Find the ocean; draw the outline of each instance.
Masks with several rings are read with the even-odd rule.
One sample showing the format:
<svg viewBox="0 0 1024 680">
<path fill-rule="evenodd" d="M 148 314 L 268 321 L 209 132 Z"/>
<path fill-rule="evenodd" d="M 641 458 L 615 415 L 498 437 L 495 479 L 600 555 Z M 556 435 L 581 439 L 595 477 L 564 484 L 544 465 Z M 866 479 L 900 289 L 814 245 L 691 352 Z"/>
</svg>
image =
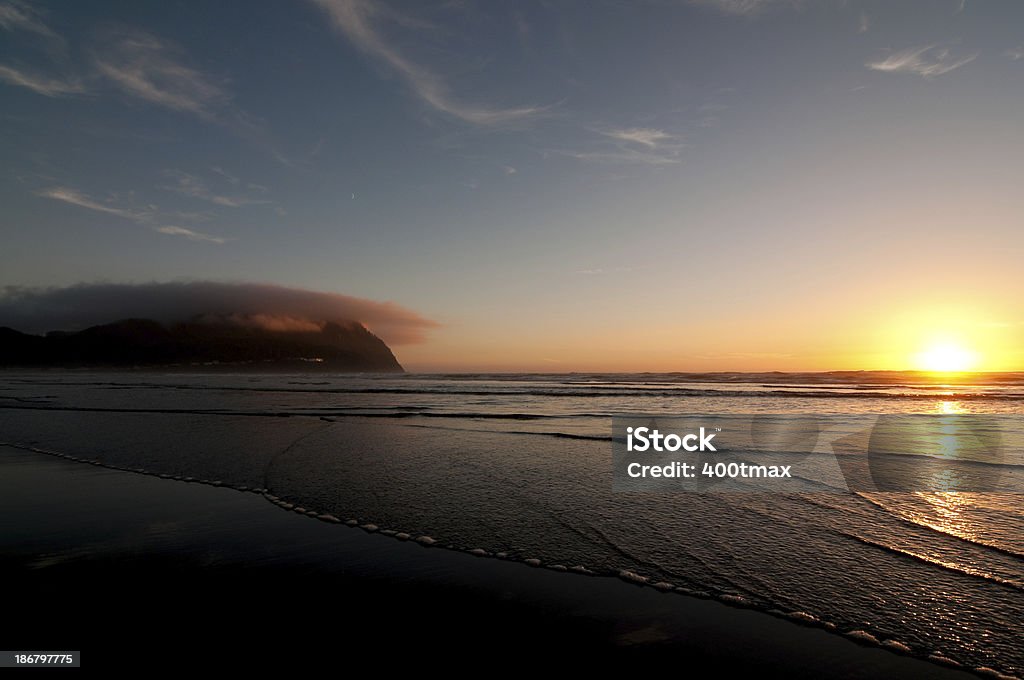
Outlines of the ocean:
<svg viewBox="0 0 1024 680">
<path fill-rule="evenodd" d="M 1024 374 L 989 374 L 942 385 L 905 373 L 745 374 L 300 375 L 64 372 L 6 373 L 0 384 L 0 443 L 143 474 L 253 490 L 283 508 L 330 516 L 384 533 L 493 557 L 587 574 L 608 575 L 765 611 L 914 654 L 1017 675 L 1024 670 L 1024 498 L 1016 493 L 937 492 L 707 493 L 627 493 L 612 491 L 612 417 L 625 412 L 657 416 L 778 414 L 841 417 L 895 414 L 991 414 L 1014 421 L 1024 413 Z M 1012 451 L 1002 465 L 1019 469 L 1022 451 Z"/>
</svg>

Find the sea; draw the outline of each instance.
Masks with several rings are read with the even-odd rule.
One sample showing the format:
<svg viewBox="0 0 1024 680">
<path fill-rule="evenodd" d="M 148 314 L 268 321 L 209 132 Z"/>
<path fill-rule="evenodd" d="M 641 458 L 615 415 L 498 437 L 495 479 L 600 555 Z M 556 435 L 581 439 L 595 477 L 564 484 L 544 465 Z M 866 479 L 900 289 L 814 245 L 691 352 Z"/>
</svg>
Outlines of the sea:
<svg viewBox="0 0 1024 680">
<path fill-rule="evenodd" d="M 653 374 L 429 374 L 373 375 L 194 373 L 184 371 L 99 373 L 75 371 L 7 372 L 0 377 L 0 443 L 36 452 L 166 478 L 168 483 L 208 483 L 257 493 L 286 510 L 327 515 L 374 532 L 499 559 L 515 560 L 580 574 L 617 576 L 644 585 L 760 610 L 939 662 L 1009 674 L 1024 674 L 1024 494 L 941 490 L 717 493 L 622 493 L 612 485 L 612 419 L 626 413 L 656 417 L 782 414 L 848 418 L 913 414 L 992 417 L 1024 429 L 1024 373 L 938 376 L 902 372 Z M 1024 469 L 1024 451 L 1012 450 L 995 465 Z"/>
</svg>

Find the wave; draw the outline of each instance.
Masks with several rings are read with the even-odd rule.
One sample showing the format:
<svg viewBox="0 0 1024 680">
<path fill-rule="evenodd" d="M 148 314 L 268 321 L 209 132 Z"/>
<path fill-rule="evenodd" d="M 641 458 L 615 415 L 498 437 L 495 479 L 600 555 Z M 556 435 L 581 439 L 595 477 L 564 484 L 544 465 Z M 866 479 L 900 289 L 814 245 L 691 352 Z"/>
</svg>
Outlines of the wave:
<svg viewBox="0 0 1024 680">
<path fill-rule="evenodd" d="M 872 505 L 880 509 L 890 516 L 909 525 L 930 530 L 950 538 L 1013 558 L 1024 560 L 1024 553 L 1017 551 L 992 543 L 954 533 L 939 525 L 932 523 L 927 523 L 916 521 L 894 510 L 869 494 L 857 491 L 857 495 Z"/>
<path fill-rule="evenodd" d="M 1024 592 L 1024 583 L 1019 579 L 1008 579 L 979 569 L 942 560 L 935 557 L 915 552 L 911 550 L 887 544 L 855 534 L 842 531 L 836 531 L 841 535 L 845 536 L 866 545 L 874 547 L 894 554 L 899 555 L 953 572 L 979 579 L 1015 590 Z"/>
<path fill-rule="evenodd" d="M 114 407 L 87 407 L 83 406 L 0 404 L 0 409 L 13 410 L 58 411 L 145 414 L 234 416 L 257 417 L 319 417 L 323 419 L 352 417 L 365 418 L 440 418 L 469 420 L 480 419 L 511 420 L 543 420 L 561 418 L 560 416 L 526 413 L 494 413 L 476 412 L 436 413 L 416 411 L 412 412 L 397 411 L 389 412 L 372 411 L 356 412 L 345 409 L 302 409 L 287 411 L 264 411 L 212 409 L 136 408 Z"/>
</svg>

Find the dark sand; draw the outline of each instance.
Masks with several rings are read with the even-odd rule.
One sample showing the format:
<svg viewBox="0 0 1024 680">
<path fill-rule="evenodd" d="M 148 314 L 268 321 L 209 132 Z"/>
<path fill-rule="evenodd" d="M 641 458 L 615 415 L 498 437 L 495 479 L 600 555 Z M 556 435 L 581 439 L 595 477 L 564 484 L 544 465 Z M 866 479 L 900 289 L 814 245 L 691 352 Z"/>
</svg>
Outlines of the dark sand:
<svg viewBox="0 0 1024 680">
<path fill-rule="evenodd" d="M 681 673 L 763 674 L 766 670 L 795 678 L 966 678 L 974 676 L 751 610 L 633 585 L 608 577 L 588 577 L 428 547 L 308 518 L 281 509 L 256 494 L 117 471 L 0 446 L 0 561 L 5 587 L 2 650 L 82 650 L 83 668 L 200 667 L 211 652 L 218 668 L 247 670 L 286 666 L 294 672 L 319 666 L 344 675 L 353 655 L 367 654 L 389 671 L 398 666 L 437 665 L 472 674 L 523 668 L 540 673 L 555 671 L 544 658 L 553 654 L 565 670 L 608 669 L 612 663 L 629 673 L 674 668 Z"/>
</svg>

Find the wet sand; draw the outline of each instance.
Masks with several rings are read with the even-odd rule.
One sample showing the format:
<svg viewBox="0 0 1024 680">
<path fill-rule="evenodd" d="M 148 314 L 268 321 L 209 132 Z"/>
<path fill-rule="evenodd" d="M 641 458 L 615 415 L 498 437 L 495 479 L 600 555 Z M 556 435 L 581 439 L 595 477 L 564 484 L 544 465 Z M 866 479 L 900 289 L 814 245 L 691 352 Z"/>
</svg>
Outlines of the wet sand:
<svg viewBox="0 0 1024 680">
<path fill-rule="evenodd" d="M 405 542 L 287 512 L 255 494 L 119 471 L 0 446 L 0 560 L 8 615 L 3 649 L 82 651 L 84 668 L 140 668 L 171 664 L 199 668 L 209 653 L 221 668 L 326 667 L 345 673 L 345 659 L 364 652 L 393 666 L 438 665 L 483 673 L 513 667 L 545 672 L 544 655 L 552 655 L 570 671 L 621 664 L 623 670 L 642 670 L 653 662 L 672 662 L 681 672 L 710 671 L 760 675 L 767 669 L 791 677 L 872 678 L 883 677 L 966 678 L 972 675 L 751 610 L 631 584 L 609 577 L 587 577 Z"/>
</svg>

